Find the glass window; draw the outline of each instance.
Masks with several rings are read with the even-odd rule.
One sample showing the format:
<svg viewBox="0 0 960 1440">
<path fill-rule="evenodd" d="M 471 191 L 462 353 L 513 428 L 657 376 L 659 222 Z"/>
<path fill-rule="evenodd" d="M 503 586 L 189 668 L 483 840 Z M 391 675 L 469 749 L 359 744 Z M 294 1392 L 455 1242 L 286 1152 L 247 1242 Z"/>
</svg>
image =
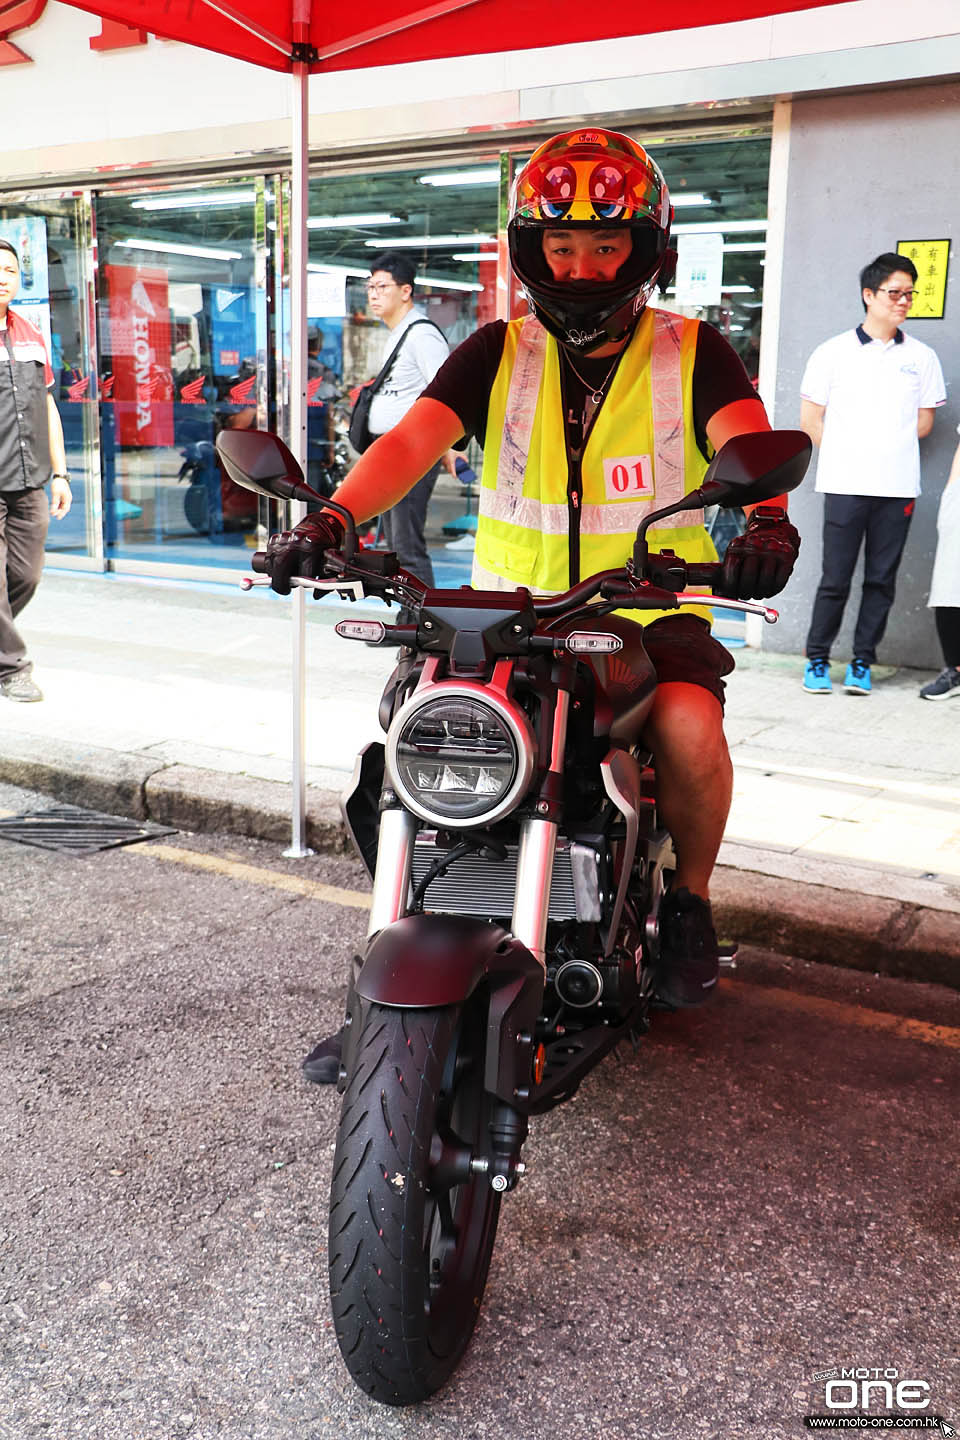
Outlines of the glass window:
<svg viewBox="0 0 960 1440">
<path fill-rule="evenodd" d="M 766 240 L 770 144 L 769 137 L 649 146 L 667 181 L 675 208 L 673 229 L 674 243 L 681 251 L 686 241 L 704 235 L 722 236 L 722 269 L 719 301 L 704 305 L 681 303 L 675 286 L 667 290 L 664 305 L 709 322 L 722 332 L 742 358 L 750 378 L 757 383 Z"/>
<path fill-rule="evenodd" d="M 21 286 L 13 306 L 44 333 L 55 379 L 53 393 L 63 425 L 73 501 L 69 515 L 50 524 L 46 548 L 68 563 L 84 564 L 99 553 L 100 490 L 96 459 L 98 422 L 90 343 L 91 293 L 82 228 L 85 211 L 82 194 L 34 196 L 5 197 L 0 205 L 0 236 L 16 245 L 21 263 Z"/>
<path fill-rule="evenodd" d="M 308 291 L 308 451 L 311 484 L 327 494 L 355 457 L 346 439 L 352 391 L 378 373 L 389 341 L 389 330 L 371 311 L 366 290 L 373 264 L 380 253 L 395 249 L 412 260 L 416 272 L 415 303 L 444 332 L 451 349 L 479 327 L 496 317 L 497 242 L 500 160 L 495 158 L 368 174 L 315 178 L 310 184 Z M 469 579 L 469 539 L 475 528 L 476 496 L 471 469 L 460 482 L 442 471 L 429 505 L 426 534 L 438 584 L 460 584 Z M 467 458 L 478 468 L 480 455 L 474 446 Z"/>
<path fill-rule="evenodd" d="M 266 198 L 263 182 L 237 180 L 199 187 L 102 195 L 96 198 L 96 228 L 99 258 L 99 351 L 104 491 L 104 539 L 107 558 L 246 567 L 244 548 L 255 544 L 258 497 L 228 481 L 215 460 L 214 440 L 221 429 L 268 424 L 268 397 L 265 287 L 257 285 L 258 229 L 264 231 Z"/>
</svg>

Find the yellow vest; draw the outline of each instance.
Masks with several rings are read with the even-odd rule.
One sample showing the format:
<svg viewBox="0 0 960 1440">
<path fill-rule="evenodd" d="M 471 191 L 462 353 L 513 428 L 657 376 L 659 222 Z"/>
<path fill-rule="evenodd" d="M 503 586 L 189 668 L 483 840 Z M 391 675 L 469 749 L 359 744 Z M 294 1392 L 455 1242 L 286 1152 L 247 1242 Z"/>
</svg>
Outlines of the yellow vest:
<svg viewBox="0 0 960 1440">
<path fill-rule="evenodd" d="M 700 484 L 708 464 L 697 447 L 693 420 L 692 383 L 699 322 L 647 308 L 638 323 L 590 429 L 581 464 L 581 484 L 577 490 L 566 446 L 558 344 L 533 316 L 508 323 L 501 362 L 490 394 L 472 582 L 475 588 L 510 589 L 524 586 L 539 594 L 558 594 L 580 579 L 623 565 L 631 554 L 638 524 L 650 510 L 675 502 Z M 650 549 L 670 548 L 689 562 L 716 561 L 717 553 L 699 510 L 670 517 L 647 532 Z M 623 612 L 646 624 L 673 610 Z M 684 611 L 711 619 L 709 609 L 684 607 Z"/>
</svg>

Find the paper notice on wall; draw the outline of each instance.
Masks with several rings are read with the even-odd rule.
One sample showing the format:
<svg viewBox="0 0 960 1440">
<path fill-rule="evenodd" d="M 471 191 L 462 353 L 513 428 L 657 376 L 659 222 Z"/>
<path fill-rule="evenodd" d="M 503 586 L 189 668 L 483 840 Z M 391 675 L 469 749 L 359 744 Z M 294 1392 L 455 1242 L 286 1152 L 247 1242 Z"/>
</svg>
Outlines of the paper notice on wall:
<svg viewBox="0 0 960 1440">
<path fill-rule="evenodd" d="M 310 318 L 343 317 L 347 314 L 346 297 L 346 274 L 342 272 L 309 270 L 307 277 L 307 313 Z"/>
<path fill-rule="evenodd" d="M 723 259 L 723 234 L 718 231 L 701 234 L 680 233 L 677 237 L 676 303 L 688 306 L 718 306 L 721 302 Z"/>
</svg>

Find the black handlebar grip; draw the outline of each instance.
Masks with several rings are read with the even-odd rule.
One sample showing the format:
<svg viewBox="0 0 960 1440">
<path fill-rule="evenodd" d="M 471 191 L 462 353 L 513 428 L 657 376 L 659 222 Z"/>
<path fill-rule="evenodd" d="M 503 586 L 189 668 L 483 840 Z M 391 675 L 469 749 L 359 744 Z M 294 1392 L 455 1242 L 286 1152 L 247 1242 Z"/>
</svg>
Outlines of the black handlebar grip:
<svg viewBox="0 0 960 1440">
<path fill-rule="evenodd" d="M 722 563 L 714 562 L 706 562 L 702 563 L 689 563 L 686 567 L 686 584 L 694 584 L 713 585 L 720 578 L 723 568 Z"/>
<path fill-rule="evenodd" d="M 263 551 L 255 551 L 251 557 L 251 569 L 258 574 L 268 574 L 267 563 L 267 552 Z"/>
</svg>

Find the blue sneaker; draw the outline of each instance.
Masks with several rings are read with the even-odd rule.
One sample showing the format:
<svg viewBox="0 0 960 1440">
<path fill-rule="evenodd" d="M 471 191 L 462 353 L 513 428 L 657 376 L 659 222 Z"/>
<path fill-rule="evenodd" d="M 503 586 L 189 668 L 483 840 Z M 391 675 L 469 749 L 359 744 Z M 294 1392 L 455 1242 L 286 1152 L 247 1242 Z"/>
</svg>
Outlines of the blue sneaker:
<svg viewBox="0 0 960 1440">
<path fill-rule="evenodd" d="M 855 658 L 848 665 L 845 676 L 844 687 L 845 693 L 854 694 L 870 695 L 872 690 L 871 679 L 871 667 L 867 663 Z"/>
<path fill-rule="evenodd" d="M 808 661 L 804 673 L 803 688 L 810 693 L 819 694 L 832 694 L 832 684 L 829 672 L 829 660 L 820 658 Z"/>
</svg>

